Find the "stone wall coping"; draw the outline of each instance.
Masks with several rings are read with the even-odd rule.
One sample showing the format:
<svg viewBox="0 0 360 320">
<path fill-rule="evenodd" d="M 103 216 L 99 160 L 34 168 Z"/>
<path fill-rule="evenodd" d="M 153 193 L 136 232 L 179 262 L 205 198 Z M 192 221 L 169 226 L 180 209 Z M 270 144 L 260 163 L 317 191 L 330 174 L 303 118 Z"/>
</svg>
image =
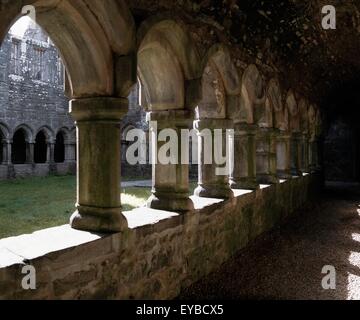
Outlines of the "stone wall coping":
<svg viewBox="0 0 360 320">
<path fill-rule="evenodd" d="M 104 238 L 110 235 L 81 231 L 72 229 L 70 225 L 64 225 L 33 232 L 35 233 L 0 239 L 0 268 L 5 268 L 19 264 L 24 264 L 29 261 L 45 256 L 51 253 L 62 251 L 68 249 Z M 151 209 L 146 207 L 142 207 L 129 211 L 122 213 L 127 220 L 129 229 L 142 231 L 149 227 L 157 225 L 161 229 L 161 222 L 165 222 L 163 228 L 170 227 L 166 222 L 171 221 L 175 218 L 174 223 L 180 223 L 182 215 L 172 212 Z M 228 200 L 205 198 L 201 198 L 193 195 L 191 198 L 194 204 L 195 210 L 187 214 L 190 215 L 200 213 L 200 214 L 214 211 L 220 205 L 224 205 L 225 202 L 233 200 Z M 233 190 L 235 198 L 245 197 L 256 193 L 256 191 L 235 189 Z M 262 185 L 262 189 L 271 188 L 271 185 Z M 157 231 L 151 228 L 152 233 Z"/>
</svg>

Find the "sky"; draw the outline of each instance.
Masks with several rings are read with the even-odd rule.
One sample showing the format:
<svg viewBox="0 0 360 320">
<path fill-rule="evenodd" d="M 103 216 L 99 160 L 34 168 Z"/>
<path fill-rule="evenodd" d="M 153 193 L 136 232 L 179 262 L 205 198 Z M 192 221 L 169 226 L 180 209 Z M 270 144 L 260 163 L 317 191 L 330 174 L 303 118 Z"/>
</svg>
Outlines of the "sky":
<svg viewBox="0 0 360 320">
<path fill-rule="evenodd" d="M 9 32 L 17 36 L 22 37 L 24 34 L 31 20 L 29 17 L 25 16 L 26 17 L 21 17 L 12 27 Z"/>
</svg>

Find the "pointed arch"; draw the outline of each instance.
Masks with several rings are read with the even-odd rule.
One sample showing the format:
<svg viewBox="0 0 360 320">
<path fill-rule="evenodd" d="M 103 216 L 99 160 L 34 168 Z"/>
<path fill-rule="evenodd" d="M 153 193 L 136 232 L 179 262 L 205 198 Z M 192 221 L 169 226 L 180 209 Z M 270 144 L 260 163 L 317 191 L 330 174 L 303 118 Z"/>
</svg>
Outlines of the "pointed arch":
<svg viewBox="0 0 360 320">
<path fill-rule="evenodd" d="M 263 108 L 265 103 L 265 90 L 263 78 L 255 64 L 250 64 L 245 70 L 242 77 L 241 91 L 240 114 L 240 120 L 249 124 L 255 123 L 254 122 L 255 107 Z"/>
<path fill-rule="evenodd" d="M 36 131 L 36 135 L 37 135 L 41 132 L 43 132 L 46 138 L 46 141 L 50 143 L 51 142 L 53 142 L 55 138 L 55 134 L 53 130 L 48 126 L 42 126 Z"/>
<path fill-rule="evenodd" d="M 283 96 L 280 84 L 278 78 L 272 78 L 269 82 L 267 87 L 266 94 L 266 108 L 271 108 L 273 116 L 273 126 L 278 129 L 282 131 L 288 131 L 288 114 L 283 102 Z"/>
<path fill-rule="evenodd" d="M 0 123 L 0 141 L 1 143 L 1 138 L 4 139 L 10 139 L 10 131 L 7 125 L 2 123 Z"/>
<path fill-rule="evenodd" d="M 34 141 L 34 131 L 31 127 L 26 124 L 22 124 L 18 126 L 17 126 L 13 132 L 13 136 L 17 131 L 22 130 L 23 130 L 25 135 L 26 142 L 31 143 Z"/>
<path fill-rule="evenodd" d="M 45 0 L 39 1 L 26 0 L 22 1 L 7 1 L 4 6 L 0 6 L 0 40 L 2 40 L 6 33 L 14 22 L 21 16 L 21 8 L 25 5 L 33 5 L 36 11 L 36 21 L 48 34 L 59 50 L 67 71 L 71 95 L 73 98 L 77 98 L 97 95 L 102 96 L 112 95 L 114 91 L 114 53 L 121 55 L 127 54 L 135 47 L 134 36 L 135 29 L 131 14 L 123 0 L 90 0 L 80 0 L 76 1 L 66 0 Z M 82 65 L 86 67 L 80 69 Z"/>
<path fill-rule="evenodd" d="M 138 69 L 139 77 L 144 88 L 149 110 L 158 110 L 181 109 L 185 107 L 185 81 L 200 78 L 198 70 L 200 64 L 200 60 L 196 49 L 184 26 L 173 20 L 164 20 L 156 22 L 152 21 L 147 21 L 141 26 L 138 36 L 139 47 L 138 52 Z"/>
<path fill-rule="evenodd" d="M 309 129 L 309 125 L 308 110 L 309 106 L 308 105 L 308 101 L 304 98 L 302 97 L 299 101 L 299 111 L 300 125 L 300 129 L 302 133 L 308 133 Z"/>
<path fill-rule="evenodd" d="M 228 48 L 222 44 L 217 44 L 210 48 L 203 62 L 201 83 L 202 91 L 202 98 L 196 110 L 197 116 L 199 118 L 222 118 L 233 117 L 239 107 L 237 103 L 230 103 L 230 96 L 234 97 L 240 94 L 240 82 L 239 75 L 232 61 Z M 238 102 L 236 98 L 232 100 Z"/>
<path fill-rule="evenodd" d="M 300 130 L 300 125 L 299 112 L 297 100 L 294 91 L 291 89 L 289 89 L 286 99 L 286 107 L 288 111 L 289 119 L 289 128 L 291 132 L 299 132 Z"/>
</svg>

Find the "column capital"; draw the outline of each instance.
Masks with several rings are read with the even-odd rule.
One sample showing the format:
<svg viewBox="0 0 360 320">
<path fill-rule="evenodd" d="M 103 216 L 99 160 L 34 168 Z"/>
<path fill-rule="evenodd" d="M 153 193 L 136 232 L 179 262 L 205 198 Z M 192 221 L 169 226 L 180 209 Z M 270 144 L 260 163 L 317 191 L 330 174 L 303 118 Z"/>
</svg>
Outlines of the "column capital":
<svg viewBox="0 0 360 320">
<path fill-rule="evenodd" d="M 279 130 L 279 132 L 278 137 L 277 135 L 278 140 L 287 140 L 291 138 L 291 133 L 289 131 Z"/>
<path fill-rule="evenodd" d="M 187 128 L 193 121 L 192 115 L 190 111 L 185 109 L 179 110 L 156 111 L 151 111 L 146 114 L 146 121 L 149 122 L 153 121 L 158 123 L 158 129 L 170 128 L 181 127 Z"/>
<path fill-rule="evenodd" d="M 78 122 L 85 121 L 119 121 L 127 114 L 128 110 L 128 99 L 123 98 L 105 97 L 94 97 L 96 98 L 91 98 L 75 99 L 70 101 L 70 113 L 74 119 Z"/>
<path fill-rule="evenodd" d="M 217 129 L 233 129 L 234 127 L 233 120 L 225 119 L 200 119 L 194 121 L 194 129 L 201 131 L 201 130 L 208 129 L 214 130 Z"/>
<path fill-rule="evenodd" d="M 237 132 L 247 134 L 255 134 L 258 128 L 258 126 L 254 124 L 242 123 L 235 123 L 234 126 L 235 132 Z"/>
</svg>

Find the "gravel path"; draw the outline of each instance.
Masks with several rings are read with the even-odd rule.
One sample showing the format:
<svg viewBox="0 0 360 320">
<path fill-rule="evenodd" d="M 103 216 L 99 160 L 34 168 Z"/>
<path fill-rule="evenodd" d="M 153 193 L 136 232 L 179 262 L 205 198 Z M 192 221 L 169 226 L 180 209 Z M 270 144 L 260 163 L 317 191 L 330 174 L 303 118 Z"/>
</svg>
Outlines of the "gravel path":
<svg viewBox="0 0 360 320">
<path fill-rule="evenodd" d="M 360 299 L 360 185 L 330 184 L 323 195 L 310 209 L 304 210 L 296 217 L 289 220 L 287 224 L 258 239 L 215 272 L 181 293 L 181 299 L 275 299 Z M 324 276 L 321 272 L 324 265 L 333 265 L 336 270 L 336 290 L 323 290 L 321 283 Z"/>
</svg>

